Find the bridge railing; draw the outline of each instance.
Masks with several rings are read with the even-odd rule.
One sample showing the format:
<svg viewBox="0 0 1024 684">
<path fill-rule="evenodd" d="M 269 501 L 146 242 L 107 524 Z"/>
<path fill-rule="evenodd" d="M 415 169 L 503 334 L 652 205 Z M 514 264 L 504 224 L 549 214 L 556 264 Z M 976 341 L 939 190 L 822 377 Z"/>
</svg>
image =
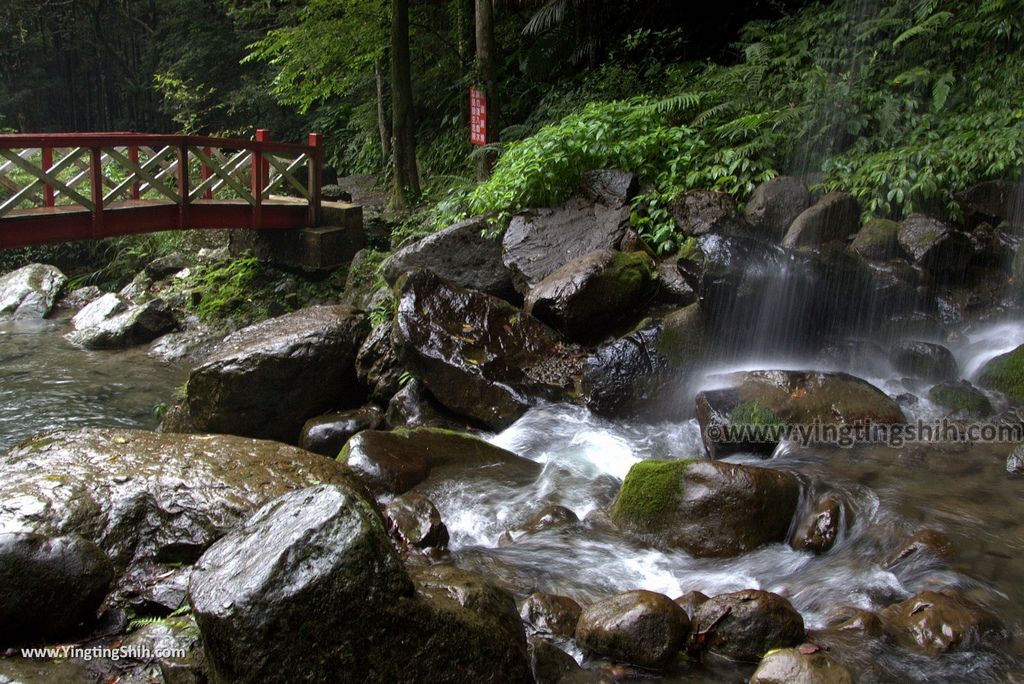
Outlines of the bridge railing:
<svg viewBox="0 0 1024 684">
<path fill-rule="evenodd" d="M 306 145 L 272 142 L 262 129 L 253 140 L 190 136 L 129 133 L 37 134 L 0 135 L 0 218 L 50 211 L 89 211 L 97 235 L 103 233 L 104 212 L 114 208 L 173 203 L 177 208 L 178 228 L 203 227 L 191 225 L 191 209 L 209 202 L 248 205 L 249 228 L 263 228 L 263 207 L 275 192 L 287 193 L 307 203 L 307 225 L 319 224 L 322 151 L 319 135 L 311 133 Z"/>
</svg>

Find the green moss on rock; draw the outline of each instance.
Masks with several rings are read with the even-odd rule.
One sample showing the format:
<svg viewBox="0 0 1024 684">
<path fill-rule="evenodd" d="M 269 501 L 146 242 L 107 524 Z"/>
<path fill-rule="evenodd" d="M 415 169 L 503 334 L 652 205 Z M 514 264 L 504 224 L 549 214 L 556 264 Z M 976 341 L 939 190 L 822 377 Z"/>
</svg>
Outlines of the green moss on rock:
<svg viewBox="0 0 1024 684">
<path fill-rule="evenodd" d="M 930 388 L 928 395 L 929 400 L 942 407 L 954 412 L 963 413 L 975 417 L 987 417 L 993 413 L 993 407 L 988 398 L 979 390 L 968 383 L 943 383 Z"/>
<path fill-rule="evenodd" d="M 734 425 L 767 426 L 781 425 L 782 422 L 771 409 L 763 405 L 756 401 L 748 401 L 737 405 L 732 411 L 730 415 L 730 422 Z"/>
<path fill-rule="evenodd" d="M 994 358 L 985 365 L 979 379 L 979 384 L 983 387 L 1000 391 L 1019 403 L 1024 403 L 1024 344 L 1008 353 Z"/>
<path fill-rule="evenodd" d="M 639 462 L 632 466 L 622 485 L 611 512 L 612 518 L 618 523 L 638 525 L 649 525 L 655 522 L 663 515 L 675 509 L 681 493 L 683 477 L 691 461 L 687 460 L 648 460 Z"/>
</svg>

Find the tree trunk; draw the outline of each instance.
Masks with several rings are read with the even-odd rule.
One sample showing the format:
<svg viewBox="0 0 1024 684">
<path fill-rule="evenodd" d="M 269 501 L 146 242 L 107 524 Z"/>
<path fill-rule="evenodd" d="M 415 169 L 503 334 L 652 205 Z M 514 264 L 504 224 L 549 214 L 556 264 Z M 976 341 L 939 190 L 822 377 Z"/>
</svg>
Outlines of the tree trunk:
<svg viewBox="0 0 1024 684">
<path fill-rule="evenodd" d="M 476 41 L 478 74 L 481 79 L 487 103 L 486 140 L 488 144 L 499 141 L 498 128 L 500 119 L 497 89 L 493 0 L 476 0 Z M 482 181 L 489 178 L 495 161 L 495 154 L 489 151 L 479 155 L 477 167 L 477 178 Z"/>
<path fill-rule="evenodd" d="M 391 206 L 395 208 L 405 208 L 420 195 L 420 190 L 416 157 L 415 127 L 413 107 L 409 36 L 409 0 L 392 0 L 391 47 L 391 62 L 393 141 L 392 155 L 394 161 Z"/>
<path fill-rule="evenodd" d="M 391 149 L 392 134 L 388 100 L 389 98 L 388 87 L 384 77 L 386 57 L 382 56 L 375 61 L 374 68 L 376 84 L 378 126 L 380 139 L 381 153 L 381 170 L 385 171 L 390 167 L 392 154 Z"/>
<path fill-rule="evenodd" d="M 475 0 L 459 0 L 458 9 L 457 25 L 459 60 L 459 86 L 462 90 L 459 100 L 460 104 L 460 120 L 463 126 L 467 128 L 470 124 L 470 111 L 468 90 L 470 67 L 475 59 L 474 51 L 475 47 Z"/>
</svg>

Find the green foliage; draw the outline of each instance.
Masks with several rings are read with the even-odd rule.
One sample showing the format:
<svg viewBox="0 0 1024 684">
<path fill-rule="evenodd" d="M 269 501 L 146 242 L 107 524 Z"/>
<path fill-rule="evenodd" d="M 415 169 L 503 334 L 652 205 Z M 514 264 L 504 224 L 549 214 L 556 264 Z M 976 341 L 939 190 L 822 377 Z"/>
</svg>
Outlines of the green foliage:
<svg viewBox="0 0 1024 684">
<path fill-rule="evenodd" d="M 251 256 L 239 259 L 223 261 L 209 265 L 197 267 L 193 284 L 201 295 L 198 301 L 193 307 L 200 318 L 207 320 L 222 320 L 234 315 L 239 315 L 245 320 L 266 318 L 265 304 L 258 295 L 267 279 L 261 278 L 263 267 L 259 260 Z"/>
</svg>

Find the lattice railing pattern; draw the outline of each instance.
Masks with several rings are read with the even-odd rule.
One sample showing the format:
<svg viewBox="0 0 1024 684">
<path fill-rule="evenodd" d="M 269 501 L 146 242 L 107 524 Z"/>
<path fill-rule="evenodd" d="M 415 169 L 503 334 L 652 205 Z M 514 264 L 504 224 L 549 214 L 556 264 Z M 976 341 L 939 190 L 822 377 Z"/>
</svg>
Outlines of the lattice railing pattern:
<svg viewBox="0 0 1024 684">
<path fill-rule="evenodd" d="M 120 203 L 171 203 L 184 207 L 197 202 L 243 202 L 253 207 L 258 225 L 259 207 L 276 192 L 304 199 L 309 205 L 311 222 L 315 224 L 319 209 L 319 192 L 321 153 L 317 134 L 311 135 L 308 146 L 268 142 L 264 131 L 259 131 L 254 141 L 178 136 L 152 136 L 144 134 L 95 134 L 39 136 L 0 136 L 0 218 L 34 209 L 57 208 L 83 209 L 98 214 Z"/>
</svg>

